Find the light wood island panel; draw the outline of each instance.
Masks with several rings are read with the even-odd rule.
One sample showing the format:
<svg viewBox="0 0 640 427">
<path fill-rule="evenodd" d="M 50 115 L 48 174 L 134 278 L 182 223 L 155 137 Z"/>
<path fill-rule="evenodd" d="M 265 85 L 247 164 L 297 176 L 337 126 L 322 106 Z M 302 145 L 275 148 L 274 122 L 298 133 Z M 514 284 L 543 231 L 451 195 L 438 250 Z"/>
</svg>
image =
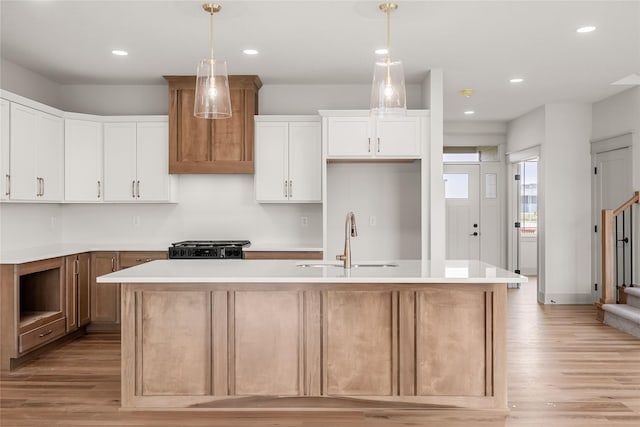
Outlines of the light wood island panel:
<svg viewBox="0 0 640 427">
<path fill-rule="evenodd" d="M 127 409 L 203 408 L 213 410 L 287 410 L 304 408 L 316 410 L 346 410 L 366 407 L 387 408 L 413 408 L 454 407 L 506 411 L 506 284 L 458 284 L 248 283 L 162 283 L 122 284 L 122 408 Z"/>
</svg>

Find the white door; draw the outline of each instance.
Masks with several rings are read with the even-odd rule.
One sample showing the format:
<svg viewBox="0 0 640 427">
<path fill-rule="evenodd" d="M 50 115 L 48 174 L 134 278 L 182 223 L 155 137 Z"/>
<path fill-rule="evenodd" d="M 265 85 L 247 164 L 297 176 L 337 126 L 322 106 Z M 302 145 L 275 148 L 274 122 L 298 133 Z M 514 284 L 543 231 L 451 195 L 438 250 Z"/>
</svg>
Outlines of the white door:
<svg viewBox="0 0 640 427">
<path fill-rule="evenodd" d="M 377 118 L 376 130 L 375 155 L 380 156 L 405 157 L 419 156 L 420 150 L 420 117 L 401 117 L 399 118 Z"/>
<path fill-rule="evenodd" d="M 255 124 L 256 140 L 256 159 L 255 182 L 256 200 L 260 202 L 271 202 L 286 201 L 288 198 L 289 189 L 287 164 L 288 165 L 287 155 L 288 139 L 288 122 L 258 122 Z"/>
<path fill-rule="evenodd" d="M 36 110 L 16 104 L 11 104 L 10 121 L 11 125 L 10 146 L 11 194 L 11 199 L 16 200 L 34 200 L 39 199 L 39 182 L 37 179 L 35 156 L 36 146 L 38 113 Z"/>
<path fill-rule="evenodd" d="M 40 112 L 38 118 L 37 131 L 38 135 L 36 145 L 36 170 L 38 175 L 41 179 L 41 200 L 56 201 L 62 201 L 64 198 L 64 122 L 62 118 L 45 113 Z"/>
<path fill-rule="evenodd" d="M 4 200 L 9 199 L 10 191 L 10 102 L 3 99 L 0 99 L 0 170 L 0 178 L 1 182 L 0 187 L 0 200 Z"/>
<path fill-rule="evenodd" d="M 65 201 L 102 201 L 102 124 L 98 122 L 66 119 L 65 124 Z"/>
<path fill-rule="evenodd" d="M 327 129 L 328 153 L 328 157 L 368 157 L 373 156 L 375 148 L 375 141 L 372 140 L 372 121 L 370 117 L 329 117 Z"/>
<path fill-rule="evenodd" d="M 168 146 L 168 122 L 146 122 L 137 124 L 137 143 L 136 147 L 137 167 L 136 190 L 138 200 L 151 201 L 164 201 L 169 200 Z"/>
<path fill-rule="evenodd" d="M 601 264 L 601 209 L 616 209 L 633 195 L 631 167 L 631 148 L 628 147 L 611 151 L 596 154 L 596 163 L 594 204 L 594 217 L 598 231 L 595 235 L 594 243 L 596 247 L 594 263 L 594 282 L 599 284 L 597 292 L 592 288 L 596 298 L 600 298 L 601 294 L 602 275 Z M 618 238 L 622 240 L 622 219 L 620 216 L 618 227 Z M 618 242 L 621 256 L 621 247 L 624 243 Z M 627 218 L 626 230 L 629 230 L 628 217 Z M 622 284 L 622 275 L 620 270 L 619 279 Z"/>
<path fill-rule="evenodd" d="M 446 259 L 480 259 L 480 235 L 479 198 L 479 165 L 451 164 L 444 164 L 444 173 L 446 209 Z"/>
<path fill-rule="evenodd" d="M 289 125 L 289 153 L 288 157 L 289 169 L 289 201 L 298 201 L 317 202 L 321 201 L 321 167 L 322 163 L 321 156 L 321 130 L 320 123 L 316 122 L 291 122 Z"/>
<path fill-rule="evenodd" d="M 104 201 L 131 201 L 136 200 L 136 140 L 137 136 L 136 123 L 104 123 Z"/>
</svg>

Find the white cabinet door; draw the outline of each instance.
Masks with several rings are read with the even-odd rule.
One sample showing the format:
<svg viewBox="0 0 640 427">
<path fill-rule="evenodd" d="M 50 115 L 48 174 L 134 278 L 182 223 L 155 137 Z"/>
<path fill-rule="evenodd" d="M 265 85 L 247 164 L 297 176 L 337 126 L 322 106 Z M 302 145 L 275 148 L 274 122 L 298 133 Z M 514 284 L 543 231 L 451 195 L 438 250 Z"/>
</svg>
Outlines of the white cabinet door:
<svg viewBox="0 0 640 427">
<path fill-rule="evenodd" d="M 321 202 L 321 184 L 322 180 L 321 175 L 322 166 L 321 147 L 321 127 L 319 122 L 291 122 L 289 125 L 289 153 L 288 157 L 289 165 L 289 200 L 294 201 L 317 202 Z"/>
<path fill-rule="evenodd" d="M 372 121 L 370 117 L 328 117 L 327 125 L 328 157 L 372 157 L 374 148 L 374 142 L 372 139 Z"/>
<path fill-rule="evenodd" d="M 146 201 L 165 201 L 169 200 L 169 191 L 170 187 L 169 183 L 168 162 L 168 122 L 147 122 L 145 123 L 137 123 L 136 176 L 136 199 Z"/>
<path fill-rule="evenodd" d="M 9 199 L 10 191 L 10 102 L 0 98 L 0 182 L 0 200 L 5 200 Z"/>
<path fill-rule="evenodd" d="M 255 182 L 256 200 L 260 202 L 265 202 L 284 201 L 288 200 L 289 187 L 288 178 L 288 130 L 289 126 L 288 122 L 255 122 L 256 159 Z"/>
<path fill-rule="evenodd" d="M 104 201 L 136 201 L 136 148 L 137 130 L 136 123 L 133 122 L 129 123 L 104 123 Z"/>
<path fill-rule="evenodd" d="M 12 103 L 10 111 L 10 159 L 11 193 L 10 198 L 14 200 L 34 200 L 39 199 L 39 182 L 37 179 L 35 155 L 36 148 L 38 113 L 36 110 L 16 104 Z"/>
<path fill-rule="evenodd" d="M 381 157 L 385 156 L 396 157 L 418 157 L 420 154 L 420 117 L 400 117 L 396 118 L 376 118 L 376 128 L 375 155 Z"/>
<path fill-rule="evenodd" d="M 102 169 L 102 124 L 98 122 L 66 119 L 65 124 L 65 201 L 101 201 L 103 188 Z"/>
<path fill-rule="evenodd" d="M 40 179 L 40 200 L 55 201 L 62 201 L 64 197 L 64 119 L 39 111 L 38 118 L 37 130 L 36 155 L 35 159 L 37 175 Z"/>
</svg>

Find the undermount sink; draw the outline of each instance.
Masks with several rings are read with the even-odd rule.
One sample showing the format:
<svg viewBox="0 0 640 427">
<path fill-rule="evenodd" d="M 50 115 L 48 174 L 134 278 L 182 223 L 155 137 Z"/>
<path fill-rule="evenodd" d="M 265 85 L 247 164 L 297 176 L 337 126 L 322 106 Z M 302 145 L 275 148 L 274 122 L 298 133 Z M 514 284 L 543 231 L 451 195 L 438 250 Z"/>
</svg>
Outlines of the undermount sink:
<svg viewBox="0 0 640 427">
<path fill-rule="evenodd" d="M 396 267 L 399 265 L 396 263 L 383 263 L 379 262 L 371 263 L 361 262 L 363 263 L 356 263 L 352 264 L 352 268 L 369 267 L 385 268 L 388 267 Z M 343 263 L 328 262 L 328 263 L 319 262 L 317 263 L 300 263 L 296 265 L 299 267 L 331 267 L 344 268 Z"/>
</svg>

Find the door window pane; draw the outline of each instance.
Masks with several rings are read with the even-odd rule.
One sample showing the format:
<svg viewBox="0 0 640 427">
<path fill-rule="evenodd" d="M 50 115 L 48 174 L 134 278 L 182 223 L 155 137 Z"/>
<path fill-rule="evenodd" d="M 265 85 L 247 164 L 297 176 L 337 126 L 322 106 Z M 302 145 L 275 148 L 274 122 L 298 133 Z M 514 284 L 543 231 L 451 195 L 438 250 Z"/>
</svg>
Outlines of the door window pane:
<svg viewBox="0 0 640 427">
<path fill-rule="evenodd" d="M 469 199 L 469 178 L 468 174 L 444 174 L 445 190 L 445 199 Z"/>
</svg>

